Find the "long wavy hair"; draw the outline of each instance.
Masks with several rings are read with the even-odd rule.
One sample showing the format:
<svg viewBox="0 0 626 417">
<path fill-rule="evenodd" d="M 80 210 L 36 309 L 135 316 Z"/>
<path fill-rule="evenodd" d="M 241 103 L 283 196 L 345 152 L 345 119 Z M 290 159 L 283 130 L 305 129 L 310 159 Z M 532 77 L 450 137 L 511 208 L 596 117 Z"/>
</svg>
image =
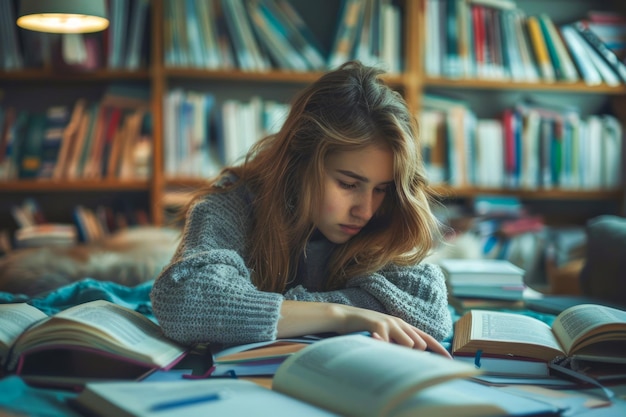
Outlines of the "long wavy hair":
<svg viewBox="0 0 626 417">
<path fill-rule="evenodd" d="M 416 264 L 429 254 L 441 237 L 441 226 L 431 210 L 435 195 L 426 180 L 417 137 L 417 124 L 401 95 L 387 86 L 380 77 L 382 70 L 351 61 L 325 74 L 295 97 L 285 123 L 277 133 L 264 138 L 255 144 L 240 165 L 224 168 L 240 178 L 233 186 L 244 183 L 255 193 L 252 228 L 248 236 L 246 261 L 252 271 L 254 284 L 263 291 L 283 292 L 290 278 L 296 273 L 300 257 L 316 227 L 311 218 L 324 194 L 323 184 L 325 161 L 332 153 L 358 150 L 371 145 L 386 145 L 393 151 L 394 183 L 376 214 L 358 234 L 345 243 L 336 246 L 327 266 L 326 290 L 341 288 L 350 278 L 374 272 L 391 263 L 402 265 Z M 208 193 L 225 191 L 210 184 L 195 196 L 200 198 Z"/>
</svg>

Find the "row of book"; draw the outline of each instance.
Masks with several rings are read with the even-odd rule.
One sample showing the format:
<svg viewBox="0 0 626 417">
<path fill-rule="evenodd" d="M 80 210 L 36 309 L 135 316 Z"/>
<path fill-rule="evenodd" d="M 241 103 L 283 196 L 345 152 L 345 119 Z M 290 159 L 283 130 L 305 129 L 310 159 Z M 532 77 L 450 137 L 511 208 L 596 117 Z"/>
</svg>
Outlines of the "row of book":
<svg viewBox="0 0 626 417">
<path fill-rule="evenodd" d="M 229 165 L 241 161 L 251 146 L 261 138 L 279 130 L 289 110 L 289 106 L 272 100 L 263 100 L 256 96 L 247 101 L 229 99 L 218 104 L 213 94 L 173 89 L 166 96 L 164 107 L 164 167 L 165 175 L 169 177 L 196 177 L 205 178 L 216 173 L 225 165 Z"/>
<path fill-rule="evenodd" d="M 149 216 L 144 209 L 134 207 L 128 203 L 109 205 L 100 204 L 93 208 L 80 205 L 75 206 L 72 211 L 73 223 L 59 223 L 49 221 L 35 199 L 27 198 L 20 204 L 12 205 L 11 213 L 17 226 L 12 241 L 9 241 L 9 248 L 41 247 L 46 246 L 71 246 L 81 242 L 97 242 L 117 231 L 125 229 L 129 227 L 150 224 Z"/>
<path fill-rule="evenodd" d="M 615 189 L 621 184 L 623 138 L 622 125 L 611 115 L 591 115 L 583 117 L 575 111 L 557 110 L 525 103 L 504 110 L 501 118 L 479 119 L 464 102 L 426 94 L 420 116 L 423 155 L 431 182 L 487 188 L 588 190 Z M 72 109 L 66 106 L 52 107 L 45 114 L 0 107 L 0 179 L 68 179 L 91 178 L 144 179 L 150 176 L 151 152 L 150 120 L 146 102 L 136 107 L 123 98 L 118 103 L 111 95 L 93 104 L 80 99 Z M 224 166 L 238 162 L 258 139 L 279 130 L 288 112 L 288 105 L 254 97 L 246 102 L 230 99 L 218 104 L 212 94 L 175 89 L 168 93 L 164 107 L 164 171 L 168 177 L 209 177 Z"/>
<path fill-rule="evenodd" d="M 426 0 L 426 12 L 425 70 L 427 75 L 435 77 L 507 80 L 522 82 L 572 82 L 583 81 L 590 86 L 604 83 L 614 86 L 626 82 L 626 65 L 617 54 L 621 52 L 626 38 L 626 32 L 622 32 L 620 42 L 606 32 L 606 14 L 590 13 L 590 17 L 557 26 L 548 14 L 528 15 L 512 0 Z M 611 16 L 610 24 L 618 30 L 626 28 L 626 21 L 623 17 Z"/>
<path fill-rule="evenodd" d="M 144 179 L 150 176 L 152 146 L 149 101 L 144 90 L 112 85 L 100 101 L 90 102 L 80 98 L 73 106 L 63 105 L 50 107 L 45 111 L 31 111 L 10 106 L 0 107 L 0 180 L 29 179 L 101 179 L 105 178 L 128 179 Z M 140 97 L 127 95 L 129 91 L 140 93 Z"/>
<path fill-rule="evenodd" d="M 81 205 L 77 205 L 73 211 L 74 223 L 77 229 L 77 235 L 78 241 L 87 243 L 92 242 L 97 242 L 116 232 L 131 227 L 152 225 L 148 214 L 144 209 L 133 207 L 128 204 L 123 204 L 119 207 L 113 207 L 109 205 L 98 205 L 95 209 Z"/>
<path fill-rule="evenodd" d="M 0 1 L 0 70 L 11 71 L 27 68 L 37 68 L 52 66 L 64 69 L 91 70 L 101 68 L 135 70 L 147 66 L 149 51 L 149 22 L 150 0 L 111 0 L 107 2 L 107 10 L 110 23 L 108 28 L 102 32 L 86 34 L 58 34 L 38 32 L 21 29 L 16 24 L 16 1 Z"/>
<path fill-rule="evenodd" d="M 434 183 L 447 183 L 454 186 L 475 186 L 485 188 L 594 190 L 618 188 L 622 182 L 623 129 L 621 123 L 610 114 L 582 116 L 576 109 L 556 108 L 524 102 L 503 110 L 499 118 L 479 119 L 464 101 L 428 94 L 423 97 L 423 111 L 421 115 L 422 148 L 430 179 Z"/>
<path fill-rule="evenodd" d="M 399 72 L 401 60 L 401 37 L 402 25 L 400 8 L 390 0 L 342 0 L 339 9 L 332 48 L 327 52 L 296 8 L 287 0 L 192 0 L 184 1 L 168 0 L 165 4 L 164 38 L 165 65 L 171 67 L 183 67 L 213 69 L 225 69 L 236 68 L 249 71 L 264 71 L 272 68 L 295 71 L 319 71 L 335 67 L 349 59 L 358 59 L 373 65 L 381 65 L 393 72 Z"/>
</svg>

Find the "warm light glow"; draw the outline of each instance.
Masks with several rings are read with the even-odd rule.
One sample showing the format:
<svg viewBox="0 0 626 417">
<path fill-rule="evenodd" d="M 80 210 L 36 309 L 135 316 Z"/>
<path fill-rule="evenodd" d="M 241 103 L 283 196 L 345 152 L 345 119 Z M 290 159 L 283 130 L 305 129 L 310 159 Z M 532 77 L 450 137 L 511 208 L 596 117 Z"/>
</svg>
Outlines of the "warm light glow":
<svg viewBox="0 0 626 417">
<path fill-rule="evenodd" d="M 23 16 L 17 19 L 17 25 L 25 29 L 44 32 L 57 33 L 85 33 L 101 31 L 107 28 L 109 24 L 108 19 L 101 17 L 77 14 L 46 13 L 48 14 L 36 14 Z"/>
</svg>

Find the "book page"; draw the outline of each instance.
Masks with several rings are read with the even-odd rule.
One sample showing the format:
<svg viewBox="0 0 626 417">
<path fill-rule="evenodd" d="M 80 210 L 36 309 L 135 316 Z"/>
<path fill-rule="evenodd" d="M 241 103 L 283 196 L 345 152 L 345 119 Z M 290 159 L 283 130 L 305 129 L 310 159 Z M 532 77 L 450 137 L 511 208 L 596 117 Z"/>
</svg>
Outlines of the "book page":
<svg viewBox="0 0 626 417">
<path fill-rule="evenodd" d="M 213 353 L 213 358 L 215 362 L 224 363 L 233 363 L 254 360 L 259 360 L 285 357 L 309 344 L 313 343 L 322 339 L 322 337 L 313 335 L 306 335 L 299 337 L 278 339 L 269 341 L 255 342 L 231 346 L 217 351 Z"/>
<path fill-rule="evenodd" d="M 452 378 L 468 376 L 479 373 L 474 367 L 454 361 L 432 353 L 414 350 L 361 335 L 336 336 L 317 342 L 292 355 L 280 366 L 273 379 L 273 389 L 338 413 L 343 415 L 364 417 L 385 415 L 393 408 L 414 393 L 426 387 Z"/>
<path fill-rule="evenodd" d="M 265 360 L 280 358 L 284 358 L 291 354 L 300 350 L 309 344 L 294 342 L 278 342 L 262 347 L 256 348 L 227 355 L 218 355 L 213 359 L 217 363 L 235 363 Z"/>
<path fill-rule="evenodd" d="M 471 380 L 456 379 L 429 387 L 415 394 L 399 408 L 393 411 L 390 417 L 413 417 L 417 416 L 453 417 L 528 416 L 536 416 L 557 415 L 558 408 L 546 401 L 537 401 L 532 398 L 527 398 L 521 395 L 515 395 L 500 388 L 485 385 Z M 416 408 L 420 410 L 419 414 L 415 413 Z"/>
<path fill-rule="evenodd" d="M 62 337 L 66 335 L 72 345 L 71 340 L 76 340 L 75 334 L 68 335 L 71 329 L 82 332 L 86 336 L 95 337 L 103 341 L 99 344 L 119 353 L 123 352 L 125 347 L 127 352 L 134 352 L 137 359 L 150 358 L 157 366 L 165 366 L 184 352 L 185 348 L 174 343 L 164 337 L 158 325 L 139 313 L 124 307 L 102 300 L 98 300 L 73 307 L 58 313 L 49 320 L 33 329 L 20 341 L 21 351 L 31 342 L 31 347 L 40 341 L 48 341 L 44 334 L 53 333 L 55 342 L 63 343 Z M 68 321 L 83 324 L 79 328 L 74 324 L 68 324 Z M 113 347 L 122 345 L 122 349 Z"/>
<path fill-rule="evenodd" d="M 557 316 L 553 325 L 554 332 L 568 354 L 570 354 L 573 347 L 583 339 L 588 339 L 593 330 L 605 325 L 614 324 L 618 326 L 623 326 L 622 332 L 626 334 L 626 312 L 614 308 L 591 304 L 583 304 L 568 308 Z M 612 328 L 613 331 L 617 330 Z"/>
<path fill-rule="evenodd" d="M 0 304 L 0 345 L 4 346 L 2 350 L 7 347 L 27 328 L 34 323 L 47 317 L 45 313 L 38 309 L 26 303 L 17 303 L 13 304 Z"/>
<path fill-rule="evenodd" d="M 555 337 L 550 326 L 537 319 L 519 314 L 514 314 L 494 311 L 472 310 L 472 317 L 471 340 L 486 340 L 508 342 L 524 343 L 550 347 L 555 349 L 561 351 L 562 349 Z"/>
</svg>

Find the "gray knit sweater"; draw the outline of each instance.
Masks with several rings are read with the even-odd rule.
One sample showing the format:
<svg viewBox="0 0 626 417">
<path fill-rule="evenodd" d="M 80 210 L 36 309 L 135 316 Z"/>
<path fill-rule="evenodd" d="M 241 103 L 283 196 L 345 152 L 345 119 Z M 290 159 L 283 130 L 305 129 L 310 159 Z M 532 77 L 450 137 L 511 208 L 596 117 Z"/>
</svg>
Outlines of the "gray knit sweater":
<svg viewBox="0 0 626 417">
<path fill-rule="evenodd" d="M 399 317 L 441 340 L 451 333 L 451 319 L 447 305 L 447 294 L 443 276 L 439 268 L 430 264 L 421 264 L 411 267 L 391 266 L 371 275 L 352 278 L 342 290 L 321 292 L 325 277 L 323 266 L 334 245 L 325 239 L 310 241 L 304 263 L 284 294 L 259 291 L 253 284 L 244 256 L 246 237 L 250 227 L 252 194 L 243 185 L 225 193 L 212 194 L 194 205 L 189 211 L 181 242 L 171 262 L 162 272 L 155 282 L 151 294 L 154 313 L 166 336 L 183 344 L 205 343 L 238 344 L 275 339 L 282 301 L 289 300 L 328 302 L 345 304 L 387 313 Z"/>
</svg>

